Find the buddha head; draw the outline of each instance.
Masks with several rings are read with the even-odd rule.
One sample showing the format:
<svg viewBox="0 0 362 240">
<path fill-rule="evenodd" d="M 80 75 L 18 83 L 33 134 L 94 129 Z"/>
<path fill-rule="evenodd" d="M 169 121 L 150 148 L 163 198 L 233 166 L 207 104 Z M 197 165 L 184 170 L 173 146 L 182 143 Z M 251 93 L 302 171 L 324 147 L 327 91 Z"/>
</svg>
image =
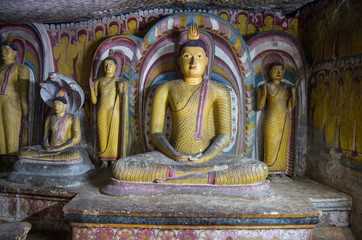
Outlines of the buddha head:
<svg viewBox="0 0 362 240">
<path fill-rule="evenodd" d="M 119 34 L 119 27 L 117 23 L 116 22 L 112 22 L 114 23 L 111 23 L 109 29 L 109 33 L 110 35 L 114 35 Z"/>
<path fill-rule="evenodd" d="M 207 52 L 205 44 L 203 42 L 196 40 L 190 40 L 183 44 L 179 50 L 178 59 L 179 66 L 184 78 L 197 78 L 202 77 L 208 62 Z"/>
<path fill-rule="evenodd" d="M 78 34 L 78 41 L 82 43 L 86 42 L 87 40 L 87 31 L 84 29 L 80 29 L 82 30 L 78 31 L 77 36 Z"/>
<path fill-rule="evenodd" d="M 16 46 L 13 42 L 8 41 L 5 41 L 0 45 L 1 49 L 1 57 L 5 64 L 7 64 L 15 62 L 15 60 L 17 53 L 18 50 Z"/>
<path fill-rule="evenodd" d="M 291 28 L 296 31 L 298 30 L 298 20 L 299 19 L 295 18 L 290 22 L 290 28 Z"/>
<path fill-rule="evenodd" d="M 239 14 L 238 17 L 238 22 L 239 24 L 243 24 L 247 23 L 247 16 L 244 14 Z"/>
<path fill-rule="evenodd" d="M 104 25 L 100 23 L 99 22 L 96 26 L 95 24 L 94 31 L 94 36 L 95 40 L 97 40 L 102 39 L 105 35 Z"/>
<path fill-rule="evenodd" d="M 62 45 L 67 45 L 69 42 L 69 37 L 67 33 L 62 33 L 60 37 L 61 46 Z"/>
<path fill-rule="evenodd" d="M 87 35 L 83 34 L 79 36 L 79 42 L 83 42 L 82 43 L 86 42 L 86 36 Z"/>
<path fill-rule="evenodd" d="M 130 18 L 127 23 L 127 30 L 130 31 L 136 31 L 137 29 L 137 23 L 135 19 L 134 18 Z"/>
<path fill-rule="evenodd" d="M 325 79 L 324 74 L 319 74 L 317 78 L 317 87 L 322 87 L 324 83 Z"/>
<path fill-rule="evenodd" d="M 227 11 L 223 10 L 222 10 L 218 12 L 218 14 L 220 17 L 226 21 L 230 21 L 230 15 Z"/>
<path fill-rule="evenodd" d="M 147 19 L 147 23 L 148 27 L 152 27 L 158 20 L 157 16 L 150 15 L 152 16 L 148 16 Z"/>
<path fill-rule="evenodd" d="M 104 71 L 107 77 L 113 77 L 116 71 L 117 67 L 117 59 L 112 56 L 108 56 L 104 61 Z"/>
<path fill-rule="evenodd" d="M 65 114 L 68 107 L 66 98 L 62 96 L 60 96 L 55 98 L 54 98 L 53 102 L 54 108 L 54 112 L 55 110 L 56 115 L 61 117 L 62 116 Z"/>
<path fill-rule="evenodd" d="M 274 62 L 269 65 L 269 75 L 271 80 L 275 83 L 281 83 L 279 82 L 283 79 L 284 73 L 284 68 L 282 64 L 278 62 Z"/>
<path fill-rule="evenodd" d="M 98 39 L 99 39 L 103 38 L 104 34 L 105 33 L 101 30 L 98 30 L 96 33 L 96 34 L 95 38 Z"/>
<path fill-rule="evenodd" d="M 267 26 L 272 26 L 274 24 L 274 20 L 272 16 L 269 15 L 265 17 L 264 20 L 264 25 Z"/>
</svg>

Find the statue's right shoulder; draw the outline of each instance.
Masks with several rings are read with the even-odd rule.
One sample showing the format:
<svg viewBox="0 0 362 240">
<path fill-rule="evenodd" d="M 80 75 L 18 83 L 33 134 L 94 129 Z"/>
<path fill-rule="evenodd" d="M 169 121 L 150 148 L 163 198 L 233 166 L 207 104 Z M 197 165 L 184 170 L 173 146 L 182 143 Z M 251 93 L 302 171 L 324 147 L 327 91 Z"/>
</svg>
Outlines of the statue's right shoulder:
<svg viewBox="0 0 362 240">
<path fill-rule="evenodd" d="M 159 89 L 163 88 L 162 89 L 168 88 L 166 89 L 177 87 L 184 83 L 184 81 L 180 79 L 176 79 L 178 80 L 171 80 L 164 83 L 158 85 L 157 88 Z"/>
</svg>

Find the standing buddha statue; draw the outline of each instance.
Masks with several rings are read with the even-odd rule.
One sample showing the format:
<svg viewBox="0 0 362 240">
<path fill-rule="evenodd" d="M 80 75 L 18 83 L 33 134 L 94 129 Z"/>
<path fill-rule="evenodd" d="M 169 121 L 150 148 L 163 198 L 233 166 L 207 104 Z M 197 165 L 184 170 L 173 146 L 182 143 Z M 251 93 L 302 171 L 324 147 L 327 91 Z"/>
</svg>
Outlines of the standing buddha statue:
<svg viewBox="0 0 362 240">
<path fill-rule="evenodd" d="M 122 100 L 128 98 L 122 95 L 128 93 L 128 82 L 114 75 L 117 68 L 117 62 L 116 58 L 112 56 L 113 52 L 111 48 L 110 55 L 103 62 L 105 75 L 94 82 L 90 80 L 90 86 L 92 103 L 97 106 L 97 124 L 99 139 L 99 156 L 102 161 L 115 161 L 120 156 L 119 139 L 120 128 L 121 110 L 121 106 Z"/>
<path fill-rule="evenodd" d="M 284 74 L 284 69 L 282 64 L 278 62 L 275 62 L 269 65 L 269 76 L 271 80 L 270 82 L 266 82 L 257 89 L 258 110 L 263 110 L 266 104 L 265 110 L 264 133 L 264 161 L 268 166 L 270 172 L 284 172 L 287 168 L 287 158 L 290 129 L 290 109 L 295 107 L 295 89 L 289 84 L 282 82 Z"/>
<path fill-rule="evenodd" d="M 0 158 L 7 159 L 16 159 L 20 145 L 26 145 L 26 130 L 22 130 L 25 126 L 29 111 L 28 100 L 28 94 L 30 74 L 29 69 L 25 66 L 21 64 L 16 64 L 15 61 L 18 51 L 17 47 L 13 42 L 8 41 L 1 43 L 1 56 L 3 63 L 0 67 L 0 88 L 1 86 L 0 98 Z"/>
</svg>

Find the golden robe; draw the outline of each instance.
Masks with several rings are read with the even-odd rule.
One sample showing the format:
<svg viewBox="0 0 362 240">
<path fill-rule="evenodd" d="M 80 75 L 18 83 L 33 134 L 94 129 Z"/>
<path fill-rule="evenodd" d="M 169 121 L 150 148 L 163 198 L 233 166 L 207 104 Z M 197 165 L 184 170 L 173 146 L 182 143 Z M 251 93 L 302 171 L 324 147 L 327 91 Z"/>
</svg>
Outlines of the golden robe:
<svg viewBox="0 0 362 240">
<path fill-rule="evenodd" d="M 29 72 L 28 68 L 23 65 L 15 64 L 10 71 L 8 84 L 7 84 L 4 95 L 0 94 L 0 155 L 17 155 L 19 148 L 20 139 L 23 145 L 26 145 L 26 139 L 22 140 L 23 136 L 21 136 L 21 121 L 23 116 L 28 114 L 28 96 Z M 2 65 L 0 68 L 0 88 L 2 88 L 5 78 L 6 71 L 11 65 Z"/>
<path fill-rule="evenodd" d="M 120 105 L 121 101 L 120 97 L 118 90 L 118 86 L 120 79 L 116 77 L 109 78 L 103 77 L 99 79 L 97 98 L 98 98 L 97 111 L 97 123 L 99 138 L 100 153 L 99 154 L 100 158 L 104 160 L 112 160 L 118 159 L 119 155 L 119 140 L 120 118 Z"/>
<path fill-rule="evenodd" d="M 291 98 L 291 85 L 282 82 L 278 85 L 271 82 L 267 86 L 268 93 L 267 96 L 267 107 L 265 112 L 264 133 L 264 161 L 268 166 L 270 172 L 275 171 L 286 171 L 287 165 L 287 158 L 290 129 L 290 112 L 288 108 L 289 102 Z"/>
</svg>

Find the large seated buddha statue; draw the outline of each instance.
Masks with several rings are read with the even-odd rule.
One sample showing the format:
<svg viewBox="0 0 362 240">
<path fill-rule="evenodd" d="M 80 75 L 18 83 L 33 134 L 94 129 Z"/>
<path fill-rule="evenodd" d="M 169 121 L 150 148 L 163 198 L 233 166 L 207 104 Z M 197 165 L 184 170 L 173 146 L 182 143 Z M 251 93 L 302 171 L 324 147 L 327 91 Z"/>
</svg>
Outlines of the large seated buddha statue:
<svg viewBox="0 0 362 240">
<path fill-rule="evenodd" d="M 204 184 L 221 185 L 243 185 L 260 183 L 264 181 L 268 174 L 268 166 L 258 160 L 221 152 L 229 144 L 231 137 L 231 110 L 230 91 L 227 85 L 205 78 L 211 74 L 204 74 L 209 63 L 207 46 L 199 38 L 199 29 L 193 24 L 189 28 L 186 41 L 176 48 L 177 67 L 181 74 L 182 78 L 168 81 L 159 85 L 154 92 L 152 108 L 150 133 L 153 144 L 157 146 L 158 151 L 139 154 L 119 159 L 113 166 L 114 177 L 121 181 L 144 183 Z M 167 140 L 163 132 L 165 121 L 166 112 L 169 107 L 172 119 L 172 128 L 171 139 Z"/>
</svg>

